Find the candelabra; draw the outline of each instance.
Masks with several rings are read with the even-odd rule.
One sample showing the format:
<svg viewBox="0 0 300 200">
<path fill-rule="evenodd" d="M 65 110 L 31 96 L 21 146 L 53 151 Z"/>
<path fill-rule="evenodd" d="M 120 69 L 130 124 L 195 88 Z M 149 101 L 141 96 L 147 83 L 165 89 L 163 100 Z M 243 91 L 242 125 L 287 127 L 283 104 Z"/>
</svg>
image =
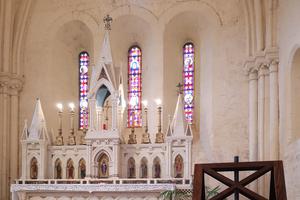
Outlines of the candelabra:
<svg viewBox="0 0 300 200">
<path fill-rule="evenodd" d="M 71 145 L 76 145 L 76 141 L 74 133 L 74 114 L 75 116 L 74 107 L 75 107 L 73 103 L 71 103 L 69 104 L 70 110 L 70 134 L 68 144 Z"/>
<path fill-rule="evenodd" d="M 63 145 L 64 145 L 62 133 L 62 112 L 63 114 L 62 110 L 63 108 L 62 104 L 58 103 L 57 105 L 58 111 L 58 123 L 59 121 L 58 136 L 56 138 L 55 144 L 60 146 Z"/>
<path fill-rule="evenodd" d="M 142 142 L 143 144 L 147 144 L 151 143 L 150 136 L 148 132 L 148 112 L 147 105 L 147 101 L 143 101 L 144 108 L 145 114 L 145 133 L 142 134 Z"/>
<path fill-rule="evenodd" d="M 135 134 L 135 130 L 133 126 L 131 129 L 131 134 L 129 135 L 128 144 L 137 144 L 136 135 Z"/>
<path fill-rule="evenodd" d="M 163 143 L 164 141 L 164 136 L 162 132 L 161 119 L 161 111 L 162 113 L 161 100 L 159 99 L 157 100 L 156 101 L 156 102 L 158 106 L 158 131 L 156 134 L 155 144 L 156 143 Z"/>
</svg>

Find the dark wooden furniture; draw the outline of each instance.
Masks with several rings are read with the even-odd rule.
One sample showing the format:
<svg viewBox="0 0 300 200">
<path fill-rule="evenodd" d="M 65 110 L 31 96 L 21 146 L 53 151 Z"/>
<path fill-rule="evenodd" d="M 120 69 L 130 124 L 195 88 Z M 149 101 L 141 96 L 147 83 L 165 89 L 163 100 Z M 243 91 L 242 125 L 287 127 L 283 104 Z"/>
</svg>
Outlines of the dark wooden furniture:
<svg viewBox="0 0 300 200">
<path fill-rule="evenodd" d="M 285 184 L 284 175 L 283 165 L 282 161 L 264 161 L 262 162 L 250 162 L 228 163 L 197 164 L 195 166 L 193 188 L 193 200 L 205 200 L 205 182 L 204 175 L 207 174 L 229 187 L 217 195 L 210 199 L 213 200 L 222 200 L 231 195 L 237 193 L 241 194 L 246 197 L 252 200 L 266 200 L 266 198 L 246 188 L 247 185 L 269 172 L 271 172 L 270 179 L 270 187 L 269 200 L 287 200 Z M 242 171 L 256 171 L 242 180 L 232 180 L 218 172 L 240 172 Z"/>
</svg>

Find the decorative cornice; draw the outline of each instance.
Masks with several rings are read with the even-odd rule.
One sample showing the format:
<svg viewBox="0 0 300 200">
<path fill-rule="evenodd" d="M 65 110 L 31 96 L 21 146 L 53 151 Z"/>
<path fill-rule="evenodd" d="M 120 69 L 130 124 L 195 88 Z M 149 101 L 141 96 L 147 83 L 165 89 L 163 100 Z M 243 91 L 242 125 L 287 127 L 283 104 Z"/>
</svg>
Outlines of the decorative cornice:
<svg viewBox="0 0 300 200">
<path fill-rule="evenodd" d="M 14 74 L 4 73 L 0 73 L 0 94 L 18 95 L 21 90 L 22 90 L 24 82 L 24 78 L 16 75 Z"/>
</svg>

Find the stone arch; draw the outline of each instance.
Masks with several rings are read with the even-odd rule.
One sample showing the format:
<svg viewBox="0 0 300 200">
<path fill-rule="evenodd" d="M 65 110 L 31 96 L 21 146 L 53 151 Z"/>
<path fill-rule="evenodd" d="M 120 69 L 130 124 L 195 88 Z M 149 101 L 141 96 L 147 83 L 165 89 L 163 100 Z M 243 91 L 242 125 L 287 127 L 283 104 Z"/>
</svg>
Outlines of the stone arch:
<svg viewBox="0 0 300 200">
<path fill-rule="evenodd" d="M 183 178 L 184 176 L 184 162 L 183 157 L 179 154 L 175 157 L 174 162 L 174 178 Z"/>
<path fill-rule="evenodd" d="M 148 161 L 146 157 L 143 157 L 140 162 L 140 173 L 139 177 L 142 178 L 148 178 L 148 173 L 149 175 L 148 168 Z"/>
<path fill-rule="evenodd" d="M 57 158 L 54 163 L 54 179 L 62 179 L 62 163 L 60 159 L 61 158 Z"/>
<path fill-rule="evenodd" d="M 294 48 L 292 55 L 293 55 L 290 61 L 290 67 L 291 65 L 290 72 L 290 79 L 287 79 L 291 82 L 288 84 L 290 95 L 289 93 L 290 102 L 289 100 L 290 110 L 289 108 L 290 113 L 289 114 L 290 120 L 286 120 L 290 122 L 290 127 L 289 142 L 295 141 L 296 140 L 300 138 L 300 124 L 298 120 L 300 116 L 300 103 L 299 105 L 300 99 L 300 49 L 299 47 L 295 49 Z"/>
<path fill-rule="evenodd" d="M 99 35 L 101 36 L 99 26 L 95 18 L 91 15 L 90 14 L 83 11 L 75 11 L 73 12 L 69 12 L 62 16 L 60 16 L 53 20 L 49 25 L 46 31 L 50 33 L 51 37 L 48 38 L 52 40 L 55 36 L 55 35 L 64 25 L 73 21 L 78 21 L 84 24 L 88 29 L 92 36 L 91 38 L 92 44 L 101 44 L 101 37 L 99 37 Z M 99 50 L 96 49 L 96 46 L 93 46 L 93 47 L 89 53 L 90 55 L 90 62 L 91 64 L 95 63 L 95 59 L 94 55 L 99 55 Z"/>
<path fill-rule="evenodd" d="M 130 157 L 127 162 L 127 177 L 130 178 L 136 178 L 136 172 L 135 159 L 132 157 Z"/>
<path fill-rule="evenodd" d="M 38 165 L 38 161 L 36 157 L 33 157 L 30 161 L 30 179 L 38 179 L 38 170 L 39 172 Z"/>
<path fill-rule="evenodd" d="M 101 155 L 100 153 L 97 159 L 98 167 L 98 177 L 101 178 L 108 178 L 109 176 L 109 166 L 110 168 L 109 163 L 110 161 L 108 155 L 106 153 L 102 152 Z"/>
<path fill-rule="evenodd" d="M 86 176 L 86 163 L 84 159 L 85 158 L 81 158 L 78 163 L 78 178 L 80 179 L 84 179 Z"/>
<path fill-rule="evenodd" d="M 67 160 L 66 171 L 66 178 L 69 179 L 74 179 L 75 175 L 75 171 L 74 164 L 73 160 L 70 158 Z"/>
<path fill-rule="evenodd" d="M 138 17 L 142 19 L 153 26 L 154 25 L 158 22 L 158 18 L 152 11 L 145 8 L 141 6 L 133 5 L 127 6 L 129 5 L 122 5 L 114 9 L 109 12 L 111 16 L 115 19 L 116 19 L 125 15 L 132 15 Z"/>
<path fill-rule="evenodd" d="M 151 174 L 153 174 L 153 178 L 161 178 L 161 159 L 159 157 L 155 157 L 153 161 L 153 170 L 152 168 L 153 173 Z"/>
<path fill-rule="evenodd" d="M 163 13 L 159 18 L 159 23 L 161 27 L 164 27 L 164 25 L 169 23 L 173 18 L 180 14 L 185 13 L 183 12 L 196 11 L 204 14 L 202 15 L 207 19 L 211 19 L 210 21 L 211 25 L 218 26 L 222 26 L 223 24 L 223 20 L 221 14 L 217 11 L 215 7 L 210 4 L 206 2 L 200 1 L 191 1 L 187 2 L 184 2 L 177 4 L 174 6 L 172 6 Z"/>
</svg>

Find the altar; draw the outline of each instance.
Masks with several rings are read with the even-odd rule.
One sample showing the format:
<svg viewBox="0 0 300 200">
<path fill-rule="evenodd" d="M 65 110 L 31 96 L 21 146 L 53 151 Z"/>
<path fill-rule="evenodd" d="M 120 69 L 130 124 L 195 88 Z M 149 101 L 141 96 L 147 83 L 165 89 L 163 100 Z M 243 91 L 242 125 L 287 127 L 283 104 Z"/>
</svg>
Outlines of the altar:
<svg viewBox="0 0 300 200">
<path fill-rule="evenodd" d="M 66 179 L 55 179 L 33 180 L 16 180 L 16 183 L 11 186 L 12 200 L 36 200 L 41 199 L 45 200 L 64 199 L 76 199 L 80 200 L 91 199 L 97 199 L 101 200 L 112 199 L 128 199 L 151 200 L 158 199 L 161 192 L 169 190 L 182 189 L 187 190 L 191 190 L 191 181 L 187 179 L 94 179 L 88 180 L 76 179 L 72 180 Z"/>
</svg>

